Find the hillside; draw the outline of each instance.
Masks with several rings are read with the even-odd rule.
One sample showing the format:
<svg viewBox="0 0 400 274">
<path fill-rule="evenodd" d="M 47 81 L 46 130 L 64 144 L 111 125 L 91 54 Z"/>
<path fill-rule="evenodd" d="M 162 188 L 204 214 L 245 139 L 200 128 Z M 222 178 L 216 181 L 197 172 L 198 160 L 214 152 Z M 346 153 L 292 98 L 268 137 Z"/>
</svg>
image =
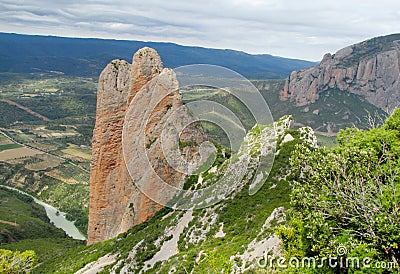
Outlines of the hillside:
<svg viewBox="0 0 400 274">
<path fill-rule="evenodd" d="M 341 149 L 328 150 L 321 148 L 315 148 L 315 137 L 310 129 L 291 130 L 287 128 L 292 117 L 285 117 L 275 124 L 277 132 L 275 162 L 270 175 L 254 195 L 249 195 L 249 188 L 257 175 L 256 163 L 260 161 L 261 151 L 271 145 L 270 132 L 272 126 L 255 126 L 247 135 L 238 154 L 223 156 L 219 150 L 219 159 L 214 166 L 198 175 L 191 176 L 185 185 L 185 189 L 193 189 L 215 183 L 215 178 L 226 172 L 232 162 L 238 161 L 239 166 L 249 163 L 242 180 L 238 181 L 238 188 L 228 197 L 217 204 L 208 208 L 191 211 L 174 211 L 165 207 L 151 219 L 133 228 L 113 239 L 88 246 L 71 246 L 60 256 L 52 256 L 50 250 L 47 258 L 52 258 L 42 262 L 34 269 L 33 273 L 210 273 L 278 273 L 304 273 L 305 268 L 291 268 L 287 271 L 276 266 L 277 261 L 270 267 L 265 258 L 284 258 L 278 256 L 317 258 L 324 256 L 311 249 L 310 241 L 336 258 L 338 248 L 343 246 L 350 256 L 370 256 L 374 263 L 379 260 L 388 266 L 385 273 L 396 273 L 395 264 L 388 264 L 393 260 L 385 255 L 385 247 L 378 244 L 366 249 L 365 244 L 371 240 L 367 233 L 360 235 L 363 242 L 346 234 L 338 234 L 333 230 L 323 230 L 324 225 L 333 225 L 332 220 L 325 219 L 321 225 L 319 215 L 313 215 L 311 219 L 302 214 L 315 206 L 322 207 L 326 205 L 334 206 L 328 209 L 335 213 L 338 207 L 351 215 L 350 208 L 354 203 L 334 204 L 337 199 L 329 200 L 332 204 L 325 202 L 326 197 L 320 193 L 307 193 L 314 187 L 315 177 L 320 179 L 319 169 L 329 171 L 337 160 L 323 157 L 327 153 L 332 156 L 341 151 L 348 151 L 347 158 L 341 158 L 346 165 L 355 165 L 355 169 L 348 170 L 350 176 L 368 176 L 368 170 L 374 166 L 379 169 L 379 165 L 372 163 L 364 167 L 362 175 L 358 172 L 357 163 L 353 157 L 360 157 L 367 164 L 371 153 L 378 153 L 382 149 L 381 142 L 388 142 L 388 147 L 394 154 L 390 154 L 391 159 L 397 162 L 399 135 L 398 131 L 399 111 L 396 117 L 391 117 L 384 127 L 368 131 L 349 129 L 341 135 Z M 394 255 L 399 253 L 395 242 L 398 237 L 398 222 L 394 222 L 388 227 L 387 218 L 382 218 L 375 224 L 380 233 L 391 233 L 392 237 L 385 238 L 393 248 Z M 332 268 L 323 264 L 323 269 L 310 269 L 310 273 L 348 273 L 349 269 L 345 265 Z M 392 188 L 383 188 L 387 193 L 382 198 L 385 202 L 382 206 L 389 208 L 397 205 L 390 199 Z M 31 249 L 40 250 L 41 245 L 15 245 L 10 248 L 21 250 Z M 318 171 L 302 177 L 298 172 L 307 168 L 305 160 L 310 162 L 309 166 Z M 395 178 L 396 172 L 383 166 L 380 172 L 386 172 L 387 178 Z M 330 182 L 329 195 L 335 195 L 335 176 Z M 365 271 L 359 273 L 370 273 L 371 268 L 361 269 L 355 265 L 350 271 Z M 352 222 L 362 226 L 357 229 L 366 229 L 362 221 L 356 218 Z M 374 214 L 380 214 L 375 208 L 362 207 Z M 314 238 L 309 238 L 300 229 L 314 233 Z M 315 204 L 306 195 L 314 195 L 319 204 Z M 329 161 L 327 166 L 314 161 L 315 155 L 319 161 Z M 396 213 L 390 210 L 384 216 L 395 217 Z M 366 198 L 375 200 L 375 196 L 368 193 Z M 303 185 L 295 182 L 302 179 L 308 184 Z M 352 191 L 351 195 L 363 195 L 359 192 Z M 313 226 L 301 226 L 307 221 Z M 292 157 L 293 150 L 300 155 Z M 341 172 L 339 164 L 336 171 Z M 374 162 L 381 160 L 373 157 Z M 370 183 L 380 183 L 375 180 Z"/>
<path fill-rule="evenodd" d="M 274 234 L 273 227 L 285 221 L 285 210 L 288 206 L 290 187 L 286 177 L 288 173 L 288 162 L 291 151 L 297 143 L 314 143 L 313 136 L 309 134 L 307 129 L 296 131 L 286 129 L 292 118 L 285 117 L 273 125 L 255 126 L 247 135 L 238 154 L 223 156 L 219 150 L 219 158 L 210 169 L 197 175 L 192 175 L 185 185 L 185 189 L 196 189 L 215 184 L 222 175 L 230 169 L 237 167 L 243 171 L 243 179 L 238 178 L 225 187 L 232 188 L 233 193 L 219 203 L 207 208 L 187 211 L 173 210 L 165 208 L 160 211 L 150 220 L 135 227 L 113 239 L 75 250 L 67 255 L 67 259 L 56 259 L 53 263 L 40 266 L 37 271 L 61 273 L 72 273 L 81 269 L 81 274 L 88 270 L 99 271 L 106 267 L 105 273 L 138 273 L 142 270 L 146 270 L 150 273 L 167 273 L 172 269 L 178 273 L 184 271 L 199 273 L 219 272 L 223 269 L 234 269 L 238 272 L 257 268 L 257 259 L 263 256 L 265 250 L 279 254 L 279 240 Z M 249 191 L 259 174 L 258 164 L 267 154 L 272 153 L 271 146 L 275 146 L 278 151 L 271 174 L 254 195 L 249 195 Z M 276 141 L 270 138 L 274 127 L 280 132 Z M 90 256 L 80 256 L 84 253 Z M 94 261 L 98 263 L 88 264 Z M 265 156 L 262 151 L 266 151 Z"/>
<path fill-rule="evenodd" d="M 106 64 L 114 59 L 121 58 L 131 62 L 132 53 L 145 46 L 151 47 L 157 50 L 162 58 L 165 66 L 173 68 L 189 64 L 211 64 L 223 66 L 236 71 L 250 78 L 262 79 L 285 78 L 294 70 L 302 69 L 314 65 L 313 62 L 278 57 L 266 54 L 253 55 L 238 51 L 185 46 L 169 43 L 148 42 L 74 38 L 67 38 L 47 36 L 40 36 L 0 33 L 0 72 L 26 73 L 35 72 L 61 72 L 68 75 L 97 77 Z"/>
<path fill-rule="evenodd" d="M 39 205 L 34 202 L 32 198 L 23 195 L 5 188 L 0 187 L 0 201 L 1 205 L 0 210 L 0 245 L 25 239 L 32 239 L 53 237 L 54 238 L 64 238 L 66 237 L 63 231 L 51 225 L 44 209 Z"/>
<path fill-rule="evenodd" d="M 298 106 L 302 106 L 313 103 L 322 98 L 324 92 L 336 90 L 348 92 L 359 95 L 370 103 L 383 110 L 390 113 L 399 106 L 400 96 L 400 34 L 394 34 L 375 38 L 342 49 L 333 54 L 326 54 L 319 65 L 306 69 L 292 72 L 287 79 L 284 87 L 280 95 L 282 100 L 289 100 L 295 102 Z"/>
<path fill-rule="evenodd" d="M 246 166 L 244 176 L 226 187 L 236 186 L 232 194 L 219 203 L 204 209 L 183 211 L 164 208 L 151 219 L 133 228 L 113 239 L 68 251 L 63 258 L 56 258 L 51 262 L 37 266 L 36 272 L 51 273 L 370 273 L 375 270 L 379 273 L 397 273 L 399 256 L 398 240 L 399 236 L 398 213 L 398 172 L 393 167 L 398 167 L 399 122 L 400 113 L 398 110 L 382 127 L 368 131 L 349 129 L 340 135 L 340 147 L 331 150 L 317 147 L 312 129 L 289 130 L 292 117 L 284 117 L 272 125 L 257 125 L 249 131 L 238 153 L 225 156 L 219 154 L 219 160 L 208 170 L 190 177 L 184 189 L 195 189 L 216 183 L 232 167 Z M 257 165 L 263 162 L 263 152 L 272 153 L 269 149 L 274 142 L 276 146 L 275 161 L 271 173 L 256 193 L 249 195 L 249 190 L 259 176 Z M 276 139 L 271 139 L 271 132 L 275 129 L 278 134 Z M 363 183 L 366 192 L 356 191 Z M 376 187 L 385 195 L 375 195 Z M 333 264 L 327 262 L 327 256 L 337 263 Z M 360 209 L 367 215 L 358 216 Z M 386 143 L 387 147 L 382 148 L 381 143 Z M 371 228 L 376 235 L 369 234 Z M 372 224 L 367 221 L 377 220 Z M 379 173 L 371 173 L 372 169 Z M 358 161 L 362 161 L 361 168 Z"/>
</svg>

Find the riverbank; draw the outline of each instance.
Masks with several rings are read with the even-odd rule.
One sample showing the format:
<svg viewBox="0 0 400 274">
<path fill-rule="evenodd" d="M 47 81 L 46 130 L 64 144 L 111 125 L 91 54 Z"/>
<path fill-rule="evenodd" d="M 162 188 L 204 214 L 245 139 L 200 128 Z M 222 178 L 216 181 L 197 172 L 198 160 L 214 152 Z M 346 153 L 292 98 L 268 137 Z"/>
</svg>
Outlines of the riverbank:
<svg viewBox="0 0 400 274">
<path fill-rule="evenodd" d="M 0 187 L 15 191 L 27 196 L 31 197 L 37 204 L 43 206 L 50 221 L 52 223 L 58 228 L 64 230 L 67 235 L 72 238 L 78 240 L 86 240 L 86 238 L 77 228 L 73 222 L 69 221 L 66 217 L 66 213 L 60 211 L 56 208 L 42 201 L 23 191 L 15 188 L 4 185 L 0 185 Z"/>
</svg>

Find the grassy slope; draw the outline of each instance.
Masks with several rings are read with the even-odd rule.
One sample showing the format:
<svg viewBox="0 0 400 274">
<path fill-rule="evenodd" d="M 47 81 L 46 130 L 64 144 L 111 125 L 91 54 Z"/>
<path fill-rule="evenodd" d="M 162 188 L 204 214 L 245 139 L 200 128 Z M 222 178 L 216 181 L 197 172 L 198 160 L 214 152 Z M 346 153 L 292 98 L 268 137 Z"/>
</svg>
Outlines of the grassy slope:
<svg viewBox="0 0 400 274">
<path fill-rule="evenodd" d="M 65 233 L 61 230 L 56 228 L 50 224 L 46 214 L 44 208 L 34 203 L 33 199 L 24 195 L 0 187 L 0 199 L 1 203 L 0 212 L 0 219 L 4 222 L 0 222 L 0 242 L 4 243 L 11 242 L 15 240 L 44 238 L 49 237 L 61 238 L 65 237 Z"/>
<path fill-rule="evenodd" d="M 59 259 L 65 259 L 67 255 L 71 250 L 75 250 L 85 245 L 80 241 L 70 239 L 70 238 L 53 238 L 46 238 L 28 239 L 0 246 L 2 249 L 6 249 L 16 251 L 34 250 L 38 258 L 39 267 L 42 265 L 51 264 L 54 260 Z M 52 273 L 50 272 L 37 272 L 40 273 Z"/>
<path fill-rule="evenodd" d="M 241 245 L 248 243 L 248 236 L 253 237 L 265 219 L 275 207 L 288 204 L 288 196 L 290 188 L 287 182 L 280 182 L 275 189 L 268 189 L 276 182 L 272 177 L 256 195 L 249 197 L 246 191 L 239 194 L 238 199 L 228 201 L 217 222 L 225 222 L 224 231 L 228 235 L 222 239 L 210 238 L 199 246 L 193 246 L 179 254 L 172 260 L 180 260 L 184 262 L 182 256 L 192 256 L 198 253 L 200 249 L 210 250 L 217 248 L 226 259 L 235 252 L 244 250 Z M 47 262 L 39 267 L 38 271 L 51 272 L 58 270 L 65 273 L 70 273 L 79 269 L 87 263 L 110 252 L 119 252 L 125 257 L 132 247 L 141 239 L 147 237 L 149 244 L 146 245 L 147 249 L 142 251 L 138 261 L 142 263 L 154 255 L 157 250 L 152 244 L 151 240 L 163 236 L 165 226 L 173 217 L 161 221 L 162 211 L 158 216 L 147 223 L 133 229 L 119 238 L 124 240 L 114 240 L 88 247 L 80 247 L 66 251 L 65 256 Z M 49 116 L 54 119 L 50 126 L 56 126 L 62 124 L 74 124 L 83 137 L 68 137 L 62 140 L 52 140 L 53 144 L 57 145 L 60 150 L 65 149 L 69 143 L 80 144 L 87 144 L 91 137 L 91 131 L 94 114 L 94 93 L 82 91 L 83 95 L 75 91 L 69 94 L 70 98 L 65 101 L 68 96 L 42 97 L 16 100 L 20 103 L 28 106 L 40 113 Z M 336 129 L 350 125 L 350 121 L 338 119 L 338 115 L 348 110 L 358 110 L 352 118 L 362 116 L 366 105 L 356 97 L 339 94 L 325 96 L 318 102 L 309 106 L 310 110 L 302 113 L 302 108 L 296 108 L 289 102 L 280 102 L 277 92 L 282 85 L 282 81 L 267 82 L 270 86 L 262 88 L 262 93 L 270 105 L 274 118 L 278 118 L 284 114 L 293 113 L 297 122 L 319 127 L 323 127 L 331 122 L 336 124 Z M 54 197 L 59 197 L 68 204 L 69 199 L 63 199 L 71 193 L 82 193 L 70 185 L 66 191 L 60 183 L 55 180 L 44 176 L 42 185 L 49 185 L 50 189 L 43 193 L 44 197 L 54 201 Z M 241 112 L 241 105 L 228 98 L 227 103 L 236 112 Z M 46 244 L 36 241 L 37 251 L 46 254 Z M 289 156 L 283 152 L 276 161 L 283 164 Z M 317 123 L 312 110 L 320 109 L 320 113 Z M 21 174 L 25 176 L 29 173 L 23 166 L 19 166 Z M 190 267 L 194 260 L 188 260 L 187 265 L 184 267 Z M 253 220 L 249 223 L 244 221 L 249 217 Z M 72 201 L 79 201 L 80 197 L 75 197 Z M 254 208 L 254 210 L 243 210 L 243 208 Z M 85 120 L 84 114 L 88 114 L 89 118 Z M 24 246 L 24 242 L 20 242 L 19 247 Z M 209 234 L 216 233 L 214 228 Z M 329 144 L 329 137 L 324 140 Z M 274 170 L 281 170 L 276 165 Z M 37 122 L 43 125 L 43 120 Z M 44 104 L 50 108 L 43 108 Z M 59 246 L 65 244 L 60 241 Z M 32 123 L 27 120 L 23 123 Z M 47 258 L 51 255 L 42 255 Z M 27 242 L 25 247 L 30 246 Z M 91 253 L 86 256 L 81 255 Z"/>
<path fill-rule="evenodd" d="M 24 164 L 18 164 L 14 165 L 6 163 L 0 164 L 0 170 L 1 174 L 0 179 L 8 184 L 13 186 L 14 182 L 23 182 L 24 186 L 24 190 L 28 193 L 36 196 L 40 199 L 49 203 L 64 212 L 68 213 L 67 217 L 72 220 L 76 220 L 76 225 L 81 232 L 86 233 L 87 227 L 87 222 L 89 191 L 89 186 L 86 184 L 72 184 L 64 183 L 58 180 L 48 176 L 42 171 L 33 171 L 25 168 L 25 163 L 30 160 L 24 160 Z M 71 166 L 67 164 L 67 168 L 71 168 Z M 77 168 L 73 168 L 74 172 Z M 3 216 L 0 213 L 0 218 Z M 59 167 L 62 168 L 63 164 Z"/>
<path fill-rule="evenodd" d="M 232 200 L 222 212 L 216 223 L 224 222 L 224 232 L 228 235 L 220 240 L 211 236 L 216 233 L 216 229 L 212 229 L 208 234 L 208 240 L 197 246 L 192 246 L 187 249 L 180 249 L 180 253 L 171 259 L 173 262 L 180 261 L 179 271 L 193 268 L 195 256 L 202 250 L 210 251 L 217 249 L 222 256 L 226 258 L 237 253 L 244 251 L 243 245 L 246 245 L 256 236 L 265 220 L 272 212 L 274 208 L 288 205 L 290 189 L 286 183 L 281 184 L 272 190 L 268 190 L 271 184 L 267 183 L 263 187 L 255 196 L 249 196 L 246 189 L 236 199 Z M 168 223 L 177 213 L 162 221 L 161 218 L 167 211 L 159 214 L 148 222 L 132 229 L 126 233 L 121 235 L 116 239 L 93 245 L 89 247 L 81 247 L 76 249 L 72 249 L 66 253 L 64 258 L 56 258 L 52 261 L 40 266 L 35 272 L 40 273 L 73 273 L 81 268 L 88 263 L 97 259 L 109 253 L 119 253 L 122 258 L 127 257 L 131 249 L 142 239 L 146 239 L 146 244 L 139 252 L 139 256 L 135 257 L 135 262 L 143 266 L 143 263 L 149 259 L 159 250 L 152 243 L 158 238 L 162 238 L 164 234 L 164 228 Z M 164 264 L 162 273 L 168 273 L 170 266 Z M 253 217 L 250 223 L 246 222 L 246 217 Z M 160 265 L 150 272 L 150 273 L 161 267 Z M 247 208 L 249 215 L 245 215 L 247 211 L 243 208 Z M 201 215 L 201 211 L 197 214 Z"/>
<path fill-rule="evenodd" d="M 287 101 L 283 102 L 279 100 L 279 96 L 277 90 L 260 90 L 269 105 L 273 116 L 276 119 L 284 115 L 289 114 L 293 115 L 295 122 L 309 126 L 318 131 L 327 132 L 327 128 L 330 123 L 333 132 L 337 132 L 341 129 L 355 126 L 361 128 L 368 128 L 367 117 L 368 113 L 374 115 L 377 113 L 382 116 L 386 116 L 384 112 L 368 102 L 360 96 L 337 90 L 329 90 L 320 94 L 320 99 L 314 103 L 303 107 L 297 107 L 291 102 Z M 318 109 L 318 115 L 312 113 Z"/>
<path fill-rule="evenodd" d="M 2 249 L 17 250 L 21 251 L 28 250 L 35 250 L 40 264 L 52 261 L 54 258 L 61 257 L 63 253 L 72 248 L 76 248 L 84 243 L 66 237 L 65 232 L 50 224 L 45 212 L 44 208 L 34 202 L 32 198 L 4 188 L 0 188 L 0 243 Z"/>
</svg>

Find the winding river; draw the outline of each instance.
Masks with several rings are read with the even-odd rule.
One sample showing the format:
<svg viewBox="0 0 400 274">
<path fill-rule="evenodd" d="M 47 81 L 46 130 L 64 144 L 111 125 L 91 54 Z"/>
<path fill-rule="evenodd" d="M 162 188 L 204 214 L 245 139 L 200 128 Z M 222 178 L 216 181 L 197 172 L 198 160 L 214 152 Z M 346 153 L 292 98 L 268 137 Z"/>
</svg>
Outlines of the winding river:
<svg viewBox="0 0 400 274">
<path fill-rule="evenodd" d="M 3 185 L 0 185 L 0 187 L 1 187 L 15 191 L 16 191 L 22 194 L 30 197 L 38 204 L 44 207 L 47 215 L 51 222 L 58 228 L 60 228 L 65 231 L 67 235 L 74 239 L 81 240 L 86 240 L 86 238 L 77 228 L 74 224 L 74 222 L 72 222 L 66 219 L 66 213 L 60 211 L 56 208 L 38 199 L 27 193 L 15 188 Z"/>
</svg>

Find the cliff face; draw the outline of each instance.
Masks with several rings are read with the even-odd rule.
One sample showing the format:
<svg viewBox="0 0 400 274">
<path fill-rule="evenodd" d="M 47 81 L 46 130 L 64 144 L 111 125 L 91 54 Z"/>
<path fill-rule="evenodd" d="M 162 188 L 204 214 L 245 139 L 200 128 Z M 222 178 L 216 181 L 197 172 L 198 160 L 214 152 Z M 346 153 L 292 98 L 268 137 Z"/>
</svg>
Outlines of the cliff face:
<svg viewBox="0 0 400 274">
<path fill-rule="evenodd" d="M 400 99 L 400 35 L 393 35 L 389 36 L 375 38 L 340 50 L 333 55 L 327 53 L 319 65 L 304 70 L 292 72 L 286 81 L 284 88 L 280 94 L 281 100 L 290 100 L 295 101 L 298 106 L 309 104 L 318 100 L 321 92 L 330 89 L 337 89 L 357 94 L 363 96 L 369 102 L 385 111 L 390 112 L 397 106 Z"/>
<path fill-rule="evenodd" d="M 182 185 L 185 175 L 168 166 L 162 151 L 159 137 L 167 120 L 182 104 L 182 98 L 178 91 L 178 84 L 174 72 L 169 69 L 164 69 L 160 57 L 154 49 L 144 48 L 136 52 L 131 64 L 121 60 L 115 60 L 108 64 L 99 77 L 96 122 L 93 136 L 90 187 L 90 203 L 88 237 L 88 244 L 97 242 L 112 238 L 134 226 L 151 218 L 162 206 L 151 200 L 136 187 L 127 169 L 123 152 L 123 128 L 127 111 L 131 108 L 129 119 L 129 138 L 136 141 L 135 136 L 143 135 L 145 140 L 143 144 L 133 141 L 129 143 L 129 150 L 136 152 L 131 155 L 131 159 L 140 152 L 143 156 L 145 146 L 149 151 L 149 161 L 131 161 L 131 175 L 135 174 L 135 168 L 141 172 L 148 169 L 153 170 L 168 183 L 177 186 Z M 196 144 L 203 142 L 206 138 L 201 128 L 197 125 L 186 128 L 181 135 L 182 141 L 192 141 Z M 162 195 L 162 189 L 158 189 L 156 185 L 157 176 L 149 176 L 145 183 L 151 190 L 153 196 Z M 183 149 L 187 157 L 198 158 L 198 151 L 194 147 Z M 145 114 L 151 104 L 157 105 L 144 119 Z M 129 108 L 132 101 L 135 105 Z"/>
</svg>

